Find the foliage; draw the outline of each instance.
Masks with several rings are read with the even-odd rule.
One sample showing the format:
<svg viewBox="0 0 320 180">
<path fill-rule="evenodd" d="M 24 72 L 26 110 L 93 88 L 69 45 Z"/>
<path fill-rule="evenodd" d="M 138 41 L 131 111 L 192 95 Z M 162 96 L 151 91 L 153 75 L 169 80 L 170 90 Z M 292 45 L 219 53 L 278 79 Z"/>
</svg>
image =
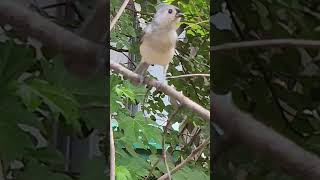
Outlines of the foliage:
<svg viewBox="0 0 320 180">
<path fill-rule="evenodd" d="M 22 38 L 13 29 L 2 32 L 1 37 L 7 37 L 8 40 L 0 41 L 0 137 L 0 159 L 2 167 L 1 171 L 10 174 L 12 179 L 26 180 L 29 179 L 59 179 L 63 180 L 80 179 L 105 179 L 104 168 L 105 168 L 104 157 L 98 157 L 87 163 L 93 168 L 101 172 L 93 174 L 85 171 L 79 175 L 75 175 L 65 170 L 65 166 L 69 160 L 65 158 L 52 141 L 55 137 L 54 123 L 59 122 L 59 130 L 64 133 L 62 136 L 76 136 L 80 139 L 88 137 L 93 130 L 105 130 L 106 125 L 106 113 L 105 108 L 107 104 L 106 90 L 104 84 L 96 73 L 86 79 L 81 79 L 72 75 L 65 67 L 64 62 L 64 57 L 58 53 L 44 47 L 38 49 L 27 42 L 27 38 Z M 40 51 L 44 56 L 38 56 Z"/>
<path fill-rule="evenodd" d="M 227 52 L 216 52 L 212 54 L 214 58 L 213 65 L 213 90 L 217 93 L 223 94 L 231 91 L 235 102 L 239 108 L 248 112 L 267 125 L 293 140 L 305 148 L 318 153 L 319 135 L 319 99 L 317 93 L 319 89 L 319 65 L 317 61 L 318 50 L 291 48 L 276 48 L 268 48 L 237 50 Z M 319 23 L 319 2 L 313 1 L 292 0 L 288 1 L 272 0 L 266 1 L 254 0 L 236 1 L 227 1 L 229 6 L 225 6 L 223 1 L 216 1 L 214 5 L 212 30 L 214 41 L 210 41 L 215 45 L 235 41 L 278 38 L 294 38 L 315 39 L 319 37 L 318 27 Z M 248 155 L 241 147 L 239 151 L 232 151 L 232 158 L 228 152 L 221 155 L 219 162 L 218 176 L 222 179 L 235 179 L 240 170 L 248 173 L 245 179 L 293 179 L 284 175 L 284 174 L 265 160 L 261 163 L 257 163 L 261 158 Z M 227 22 L 228 19 L 233 22 L 232 29 L 221 28 L 221 21 Z M 222 14 L 229 18 L 218 20 L 218 16 Z M 231 10 L 234 18 L 228 16 Z M 243 161 L 235 162 L 241 156 Z"/>
<path fill-rule="evenodd" d="M 163 136 L 165 136 L 165 147 L 168 147 L 167 159 L 171 170 L 190 154 L 192 149 L 189 145 L 181 149 L 186 143 L 181 137 L 183 133 L 170 129 L 168 134 L 164 135 L 163 127 L 155 122 L 156 118 L 168 119 L 164 112 L 172 114 L 174 110 L 174 106 L 166 103 L 164 99 L 164 94 L 141 86 L 136 87 L 120 76 L 111 73 L 111 111 L 114 122 L 117 122 L 114 128 L 114 137 L 116 149 L 116 179 L 143 179 L 148 176 L 151 179 L 157 178 L 167 172 L 163 161 L 160 161 L 154 169 L 155 162 L 161 159 L 162 143 Z M 209 58 L 209 1 L 205 0 L 201 0 L 193 1 L 189 0 L 181 1 L 172 0 L 164 2 L 176 5 L 186 15 L 180 26 L 185 30 L 185 38 L 178 42 L 177 47 L 178 55 L 174 57 L 174 61 L 169 67 L 168 72 L 173 76 L 185 74 L 206 73 L 210 73 Z M 120 50 L 126 49 L 134 56 L 129 56 L 128 67 L 134 69 L 135 65 L 140 61 L 138 48 L 139 46 L 139 39 L 142 35 L 143 30 L 138 23 L 144 21 L 149 23 L 159 4 L 154 0 L 148 1 L 136 0 L 134 5 L 129 3 L 129 8 L 122 15 L 111 33 L 111 45 Z M 209 78 L 196 77 L 195 78 L 173 79 L 168 82 L 188 97 L 207 108 L 209 108 Z M 208 166 L 202 167 L 209 164 L 208 151 L 204 151 L 206 158 L 199 157 L 198 161 L 187 166 L 174 175 L 172 179 L 193 179 L 197 178 L 208 179 Z M 209 126 L 203 120 L 183 108 L 172 119 L 171 123 L 180 122 L 186 117 L 189 125 Z M 122 1 L 111 0 L 111 18 L 114 16 L 121 5 Z M 209 135 L 209 128 L 203 128 L 199 136 L 202 138 Z M 131 10 L 141 5 L 141 15 L 137 22 L 137 15 L 135 11 L 140 11 L 139 7 L 134 11 Z M 142 104 L 142 112 L 137 112 L 135 109 L 138 103 Z M 182 68 L 174 68 L 178 66 Z"/>
</svg>

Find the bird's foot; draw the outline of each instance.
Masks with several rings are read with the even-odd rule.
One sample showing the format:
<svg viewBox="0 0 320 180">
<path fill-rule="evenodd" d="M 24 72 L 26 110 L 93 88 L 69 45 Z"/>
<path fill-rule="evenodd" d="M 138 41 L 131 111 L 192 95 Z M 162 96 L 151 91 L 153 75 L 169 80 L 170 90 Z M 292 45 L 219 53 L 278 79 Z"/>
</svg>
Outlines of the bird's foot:
<svg viewBox="0 0 320 180">
<path fill-rule="evenodd" d="M 158 91 L 159 91 L 160 88 L 163 83 L 159 81 L 157 81 L 155 87 L 157 92 Z"/>
<path fill-rule="evenodd" d="M 145 79 L 145 77 L 144 76 L 140 76 L 139 79 L 139 85 L 142 85 Z"/>
<path fill-rule="evenodd" d="M 140 74 L 139 79 L 136 79 L 131 81 L 135 86 L 139 86 L 142 85 L 145 79 L 145 77 L 141 75 Z"/>
</svg>

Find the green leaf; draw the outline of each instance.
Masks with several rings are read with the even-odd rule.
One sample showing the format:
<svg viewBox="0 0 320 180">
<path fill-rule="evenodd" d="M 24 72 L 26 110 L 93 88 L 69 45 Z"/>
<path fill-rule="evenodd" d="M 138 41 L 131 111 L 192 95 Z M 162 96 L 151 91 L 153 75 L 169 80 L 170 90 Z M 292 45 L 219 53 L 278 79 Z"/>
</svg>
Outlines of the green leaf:
<svg viewBox="0 0 320 180">
<path fill-rule="evenodd" d="M 18 90 L 17 92 L 18 94 L 21 98 L 23 102 L 26 106 L 28 110 L 32 112 L 36 110 L 36 108 L 38 108 L 42 102 L 41 98 L 34 92 L 32 88 L 26 84 L 24 83 L 20 83 L 18 86 Z"/>
<path fill-rule="evenodd" d="M 141 112 L 139 112 L 134 119 L 130 117 L 122 115 L 117 116 L 117 120 L 119 123 L 119 128 L 123 129 L 124 131 L 124 137 L 129 141 L 127 142 L 136 143 L 142 143 L 144 138 L 148 143 L 152 141 L 158 144 L 161 144 L 162 132 L 161 130 L 155 122 L 149 119 L 145 118 Z M 144 144 L 147 145 L 149 144 Z"/>
<path fill-rule="evenodd" d="M 42 179 L 51 180 L 73 180 L 69 176 L 62 174 L 50 172 L 49 168 L 46 166 L 37 162 L 37 161 L 33 159 L 29 162 L 28 162 L 24 169 L 24 171 L 19 176 L 17 179 L 20 180 L 44 180 Z"/>
<path fill-rule="evenodd" d="M 66 120 L 66 123 L 73 126 L 74 127 L 79 130 L 80 129 L 80 125 L 78 121 L 79 115 L 80 115 L 79 110 L 79 105 L 78 103 L 73 96 L 73 95 L 64 89 L 59 88 L 51 85 L 48 83 L 44 81 L 37 80 L 33 80 L 29 85 L 33 90 L 33 92 L 37 94 L 49 107 L 53 113 L 58 114 L 62 114 Z"/>
<path fill-rule="evenodd" d="M 116 171 L 115 169 L 116 175 L 116 180 L 132 180 L 132 177 L 130 173 L 127 169 L 126 167 L 122 166 L 116 166 Z"/>
<path fill-rule="evenodd" d="M 54 149 L 46 148 L 40 148 L 34 151 L 30 152 L 29 156 L 30 156 L 38 160 L 39 161 L 44 162 L 52 166 L 57 167 L 63 168 L 65 163 L 65 159 L 63 154 L 60 152 Z"/>
<path fill-rule="evenodd" d="M 102 180 L 106 179 L 106 174 L 103 173 L 106 171 L 106 165 L 105 161 L 103 157 L 96 157 L 92 159 L 87 161 L 88 162 L 84 163 L 84 167 L 82 168 L 80 180 Z"/>
<path fill-rule="evenodd" d="M 122 166 L 126 168 L 130 173 L 133 179 L 141 179 L 141 177 L 144 177 L 148 175 L 149 173 L 149 169 L 150 167 L 146 160 L 140 155 L 132 156 L 125 154 L 126 155 L 119 156 L 116 158 L 116 162 L 117 166 Z"/>
<path fill-rule="evenodd" d="M 10 41 L 3 42 L 5 43 L 0 42 L 0 83 L 3 84 L 12 80 L 16 79 L 32 65 L 35 61 L 36 60 L 35 55 L 35 50 L 34 48 L 24 44 L 19 45 L 10 40 Z"/>
<path fill-rule="evenodd" d="M 29 125 L 34 126 L 32 127 L 37 127 L 41 126 L 37 120 L 35 115 L 29 112 L 23 108 L 21 103 L 19 103 L 18 98 L 11 96 L 7 94 L 1 94 L 0 99 L 0 151 L 4 158 L 12 160 L 12 159 L 21 158 L 26 151 L 26 149 L 33 149 L 34 146 L 30 138 L 18 125 L 18 123 Z"/>
<path fill-rule="evenodd" d="M 108 116 L 107 111 L 105 110 L 100 110 L 103 108 L 96 108 L 98 109 L 82 110 L 80 113 L 81 117 L 85 122 L 88 127 L 89 128 L 93 128 L 103 130 L 105 130 L 106 126 L 106 120 Z"/>
</svg>

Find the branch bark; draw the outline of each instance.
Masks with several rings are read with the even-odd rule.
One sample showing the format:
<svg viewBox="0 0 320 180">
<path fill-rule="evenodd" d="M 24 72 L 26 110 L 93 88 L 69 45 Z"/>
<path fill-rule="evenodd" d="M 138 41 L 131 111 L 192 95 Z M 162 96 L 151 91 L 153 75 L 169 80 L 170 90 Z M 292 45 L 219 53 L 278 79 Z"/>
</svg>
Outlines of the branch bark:
<svg viewBox="0 0 320 180">
<path fill-rule="evenodd" d="M 85 59 L 86 62 L 78 62 L 87 64 L 87 61 L 92 61 L 96 56 L 97 50 L 99 45 L 87 40 L 82 38 L 71 32 L 66 30 L 65 28 L 61 27 L 39 15 L 29 10 L 17 3 L 13 1 L 7 0 L 2 0 L 0 3 L 0 25 L 10 24 L 16 30 L 20 33 L 26 36 L 30 36 L 55 49 L 65 54 L 70 54 L 78 56 L 90 57 Z"/>
<path fill-rule="evenodd" d="M 108 2 L 109 4 L 109 0 L 98 0 L 96 3 L 95 7 L 92 14 L 90 14 L 89 18 L 88 16 L 81 27 L 79 31 L 79 35 L 94 42 L 95 42 L 99 43 L 104 37 L 102 36 L 107 36 L 107 19 L 108 17 L 106 12 L 107 4 Z"/>
<path fill-rule="evenodd" d="M 126 7 L 129 2 L 129 0 L 124 0 L 124 1 L 118 12 L 114 18 L 112 20 L 110 24 L 110 31 L 111 31 L 120 17 L 124 11 Z"/>
<path fill-rule="evenodd" d="M 173 98 L 180 102 L 180 105 L 185 107 L 189 109 L 200 116 L 202 118 L 208 121 L 210 120 L 210 114 L 209 110 L 206 109 L 201 106 L 188 98 L 181 93 L 175 90 L 174 88 L 164 84 L 162 84 L 158 81 L 152 80 L 146 78 L 144 82 L 147 85 L 151 87 L 157 87 L 157 89 L 161 91 L 172 98 Z M 110 63 L 110 68 L 114 70 L 117 73 L 121 74 L 125 77 L 133 81 L 138 82 L 139 82 L 140 78 L 141 77 L 137 74 L 131 71 L 119 64 L 115 63 Z"/>
<path fill-rule="evenodd" d="M 109 128 L 110 134 L 110 180 L 115 180 L 115 169 L 116 165 L 115 164 L 115 153 L 116 153 L 113 134 L 112 124 L 110 120 L 110 130 Z M 111 117 L 110 118 L 111 120 Z"/>
<path fill-rule="evenodd" d="M 185 78 L 192 77 L 190 78 L 197 77 L 210 77 L 210 74 L 183 74 L 185 75 L 171 76 L 165 78 L 168 79 L 174 79 L 181 78 Z"/>
<path fill-rule="evenodd" d="M 217 95 L 212 92 L 211 97 L 212 102 L 211 107 L 212 113 L 214 114 L 215 122 L 223 129 L 230 139 L 236 139 L 236 142 L 243 144 L 255 151 L 268 155 L 272 160 L 280 165 L 287 173 L 300 179 L 316 180 L 320 179 L 320 161 L 319 157 L 312 153 L 305 150 L 290 140 L 271 129 L 272 128 L 267 127 L 249 115 L 240 111 L 231 101 L 231 95 Z"/>
<path fill-rule="evenodd" d="M 246 41 L 227 43 L 219 45 L 213 46 L 210 49 L 210 51 L 223 51 L 236 49 L 249 48 L 254 48 L 261 47 L 259 48 L 274 47 L 283 47 L 312 48 L 320 48 L 320 41 L 316 40 L 312 40 L 294 39 L 271 39 L 267 40 L 262 40 Z"/>
</svg>

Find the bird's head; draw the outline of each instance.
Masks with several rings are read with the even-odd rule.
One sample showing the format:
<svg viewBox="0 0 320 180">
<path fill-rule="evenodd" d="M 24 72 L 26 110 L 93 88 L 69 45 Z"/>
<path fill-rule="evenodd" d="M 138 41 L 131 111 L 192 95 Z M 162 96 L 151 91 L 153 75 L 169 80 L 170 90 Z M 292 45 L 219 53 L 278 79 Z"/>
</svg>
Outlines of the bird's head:
<svg viewBox="0 0 320 180">
<path fill-rule="evenodd" d="M 154 17 L 153 21 L 157 23 L 160 26 L 170 26 L 176 28 L 177 24 L 181 21 L 181 19 L 184 15 L 180 11 L 180 9 L 175 6 L 166 4 L 164 5 L 158 9 Z"/>
</svg>

